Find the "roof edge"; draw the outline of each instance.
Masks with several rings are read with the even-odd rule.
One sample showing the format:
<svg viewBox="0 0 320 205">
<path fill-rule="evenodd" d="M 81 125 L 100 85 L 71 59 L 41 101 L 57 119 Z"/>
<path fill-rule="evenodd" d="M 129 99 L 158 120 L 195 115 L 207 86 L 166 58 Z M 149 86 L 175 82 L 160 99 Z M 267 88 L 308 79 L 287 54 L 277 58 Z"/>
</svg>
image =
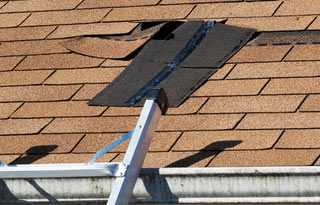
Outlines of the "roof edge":
<svg viewBox="0 0 320 205">
<path fill-rule="evenodd" d="M 320 203 L 320 167 L 312 166 L 308 167 L 302 166 L 300 167 L 237 167 L 215 168 L 171 168 L 149 169 L 142 169 L 140 176 L 136 184 L 133 194 L 132 202 L 136 204 L 147 203 L 169 203 L 176 204 L 183 203 L 204 204 L 208 203 L 212 204 L 239 203 L 264 203 L 268 204 L 273 203 L 293 203 L 297 204 L 316 203 Z M 83 177 L 81 178 L 22 179 L 8 179 L 0 180 L 0 190 L 5 190 L 0 192 L 0 203 L 8 204 L 20 202 L 75 202 L 83 204 L 103 204 L 110 193 L 115 177 Z"/>
</svg>

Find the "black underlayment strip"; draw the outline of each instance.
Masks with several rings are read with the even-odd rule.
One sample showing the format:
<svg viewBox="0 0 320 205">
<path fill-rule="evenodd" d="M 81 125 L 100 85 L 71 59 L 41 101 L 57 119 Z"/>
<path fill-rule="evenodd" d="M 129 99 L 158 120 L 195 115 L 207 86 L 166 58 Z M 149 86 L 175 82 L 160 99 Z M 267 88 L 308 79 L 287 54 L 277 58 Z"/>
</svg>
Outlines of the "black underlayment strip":
<svg viewBox="0 0 320 205">
<path fill-rule="evenodd" d="M 214 27 L 192 53 L 180 66 L 183 67 L 208 67 L 209 64 L 211 68 L 212 67 L 220 67 L 231 57 L 242 47 L 244 46 L 255 32 L 255 29 L 250 29 L 231 26 L 223 24 L 216 23 Z"/>
<path fill-rule="evenodd" d="M 214 22 L 210 21 L 203 23 L 198 30 L 192 37 L 188 42 L 184 48 L 176 55 L 172 61 L 168 64 L 155 76 L 143 87 L 136 92 L 125 104 L 126 105 L 134 105 L 138 103 L 143 98 L 144 98 L 149 90 L 156 87 L 158 85 L 165 79 L 189 56 L 208 33 L 212 28 L 214 26 Z"/>
<path fill-rule="evenodd" d="M 154 38 L 149 41 L 137 55 L 132 62 L 113 82 L 94 97 L 89 103 L 89 105 L 111 106 L 140 106 L 144 104 L 145 95 L 150 88 L 162 88 L 166 91 L 169 101 L 169 107 L 177 107 L 193 92 L 207 80 L 224 62 L 238 51 L 250 38 L 253 34 L 254 30 L 223 25 L 218 23 L 198 21 L 189 21 L 178 26 L 170 35 L 166 35 L 165 39 Z M 189 57 L 193 59 L 188 62 Z"/>
</svg>

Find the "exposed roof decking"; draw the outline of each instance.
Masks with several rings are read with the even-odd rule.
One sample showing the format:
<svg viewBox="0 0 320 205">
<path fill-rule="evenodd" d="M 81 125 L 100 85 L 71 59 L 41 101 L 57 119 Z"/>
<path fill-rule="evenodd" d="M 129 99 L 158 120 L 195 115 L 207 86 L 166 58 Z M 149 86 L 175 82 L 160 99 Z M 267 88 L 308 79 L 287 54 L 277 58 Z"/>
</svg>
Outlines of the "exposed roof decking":
<svg viewBox="0 0 320 205">
<path fill-rule="evenodd" d="M 99 107 L 90 107 L 85 103 L 114 79 L 131 61 L 89 57 L 74 53 L 61 45 L 74 36 L 82 35 L 128 33 L 141 21 L 216 19 L 227 19 L 226 24 L 254 28 L 260 31 L 291 31 L 320 30 L 320 2 L 313 0 L 300 1 L 294 0 L 265 1 L 201 0 L 107 1 L 43 1 L 18 1 L 0 2 L 0 160 L 5 163 L 63 163 L 86 162 L 97 150 L 125 132 L 134 128 L 140 108 Z M 170 108 L 166 116 L 162 117 L 145 162 L 144 167 L 189 166 L 282 166 L 319 165 L 320 148 L 319 85 L 320 45 L 316 44 L 296 45 L 286 45 L 245 46 L 186 101 L 179 108 Z M 127 143 L 115 149 L 101 159 L 107 161 L 121 161 Z M 91 53 L 98 52 L 93 49 Z"/>
</svg>

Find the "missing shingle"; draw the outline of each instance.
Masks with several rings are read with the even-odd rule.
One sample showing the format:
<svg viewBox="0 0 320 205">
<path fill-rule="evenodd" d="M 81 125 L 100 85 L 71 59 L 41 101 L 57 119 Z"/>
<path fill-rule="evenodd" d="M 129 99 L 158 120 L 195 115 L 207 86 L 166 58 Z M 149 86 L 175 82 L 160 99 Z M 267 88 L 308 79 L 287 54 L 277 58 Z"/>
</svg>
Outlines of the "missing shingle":
<svg viewBox="0 0 320 205">
<path fill-rule="evenodd" d="M 165 22 L 147 22 L 143 23 L 140 23 L 131 33 L 123 35 L 105 35 L 97 36 L 104 39 L 110 39 L 122 41 L 132 41 L 147 38 L 151 38 L 158 33 L 161 29 L 163 27 L 168 23 Z"/>
<path fill-rule="evenodd" d="M 279 32 L 267 32 L 261 33 L 257 36 L 253 36 L 255 37 L 247 44 L 250 45 L 254 46 L 273 45 L 296 45 L 315 44 L 319 44 L 320 42 L 320 31 L 281 31 Z"/>
<path fill-rule="evenodd" d="M 254 29 L 247 29 L 229 26 L 217 23 L 198 21 L 184 22 L 186 23 L 174 22 L 166 25 L 168 29 L 164 29 L 164 33 L 160 35 L 160 39 L 155 35 L 140 51 L 129 66 L 107 87 L 92 99 L 88 104 L 93 105 L 124 106 L 126 105 L 135 106 L 141 106 L 144 101 L 144 97 L 147 90 L 154 87 L 165 89 L 168 97 L 170 107 L 177 107 L 193 92 L 207 80 L 223 63 L 240 49 L 254 33 Z M 183 64 L 188 58 L 192 58 L 192 60 L 183 65 L 189 69 L 182 68 L 181 63 Z M 202 53 L 206 57 L 198 59 L 196 57 Z M 206 45 L 213 48 L 206 49 Z M 217 49 L 213 53 L 212 49 Z M 199 50 L 196 49 L 201 45 Z"/>
<path fill-rule="evenodd" d="M 140 23 L 141 31 L 146 30 L 159 25 L 167 22 L 161 21 L 153 21 L 151 22 L 144 22 Z"/>
<path fill-rule="evenodd" d="M 183 24 L 183 22 L 179 21 L 173 21 L 165 24 L 153 37 L 154 40 L 168 40 L 173 38 L 173 31 Z"/>
<path fill-rule="evenodd" d="M 164 30 L 168 33 L 167 35 L 173 31 L 169 30 L 173 27 L 170 23 L 164 22 L 148 22 L 144 23 L 140 23 L 133 31 L 128 34 L 124 35 L 93 35 L 77 37 L 71 39 L 67 41 L 62 42 L 61 45 L 73 52 L 84 55 L 94 57 L 114 59 L 124 59 L 128 60 L 136 55 L 144 44 L 155 35 L 158 37 L 164 35 Z M 180 22 L 176 24 L 180 24 Z M 161 28 L 166 27 L 163 29 Z"/>
</svg>

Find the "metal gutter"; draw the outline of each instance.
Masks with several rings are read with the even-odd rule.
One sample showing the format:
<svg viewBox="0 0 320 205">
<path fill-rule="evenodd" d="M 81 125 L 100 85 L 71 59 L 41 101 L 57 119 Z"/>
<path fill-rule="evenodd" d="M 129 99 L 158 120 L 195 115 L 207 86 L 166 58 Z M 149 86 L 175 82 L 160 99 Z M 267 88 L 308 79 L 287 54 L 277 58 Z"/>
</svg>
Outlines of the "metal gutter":
<svg viewBox="0 0 320 205">
<path fill-rule="evenodd" d="M 314 166 L 308 167 L 240 167 L 218 168 L 171 168 L 149 169 L 142 169 L 140 176 L 135 186 L 131 202 L 135 204 L 147 203 L 194 204 L 231 204 L 235 203 L 256 204 L 277 204 L 281 203 L 288 204 L 293 204 L 320 203 L 320 167 Z M 72 178 L 28 179 L 4 179 L 0 181 L 0 204 L 6 204 L 22 202 L 47 202 L 51 203 L 56 202 L 67 203 L 72 202 L 78 204 L 105 204 L 110 193 L 116 177 L 74 177 Z"/>
</svg>

